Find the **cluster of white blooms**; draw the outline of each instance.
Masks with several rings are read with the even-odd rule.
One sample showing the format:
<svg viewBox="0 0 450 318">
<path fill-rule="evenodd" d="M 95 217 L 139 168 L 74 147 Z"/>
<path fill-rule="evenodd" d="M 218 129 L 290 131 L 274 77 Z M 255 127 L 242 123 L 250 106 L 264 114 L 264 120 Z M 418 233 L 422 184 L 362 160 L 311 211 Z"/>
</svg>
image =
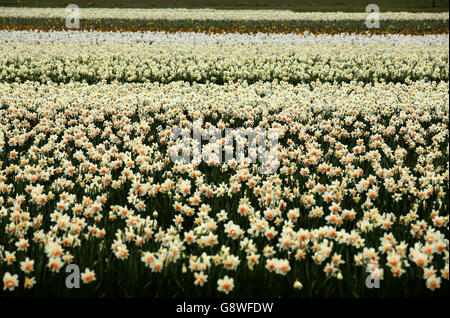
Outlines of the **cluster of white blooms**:
<svg viewBox="0 0 450 318">
<path fill-rule="evenodd" d="M 289 44 L 308 45 L 326 44 L 387 45 L 449 45 L 449 34 L 422 35 L 386 34 L 381 35 L 369 34 L 349 34 L 345 33 L 337 34 L 313 34 L 306 32 L 302 34 L 291 33 L 281 34 L 260 33 L 250 34 L 230 33 L 218 34 L 213 34 L 194 32 L 179 32 L 175 33 L 144 31 L 130 32 L 115 32 L 85 31 L 68 30 L 66 31 L 50 31 L 50 32 L 35 30 L 24 31 L 4 30 L 0 30 L 0 42 L 9 42 L 25 43 L 34 42 L 38 43 L 51 42 L 112 43 L 135 43 L 158 44 L 241 44 L 250 45 L 272 44 L 283 45 Z"/>
<path fill-rule="evenodd" d="M 367 17 L 368 13 L 364 12 L 296 12 L 288 10 L 225 10 L 203 9 L 164 9 L 98 8 L 80 8 L 80 18 L 92 20 L 95 19 L 123 19 L 146 20 L 240 20 L 252 21 L 263 20 L 289 21 L 294 20 L 323 21 L 360 20 L 364 21 Z M 32 8 L 0 7 L 0 17 L 43 18 L 65 18 L 68 14 L 64 8 Z M 380 20 L 410 20 L 414 21 L 429 20 L 449 20 L 449 12 L 435 13 L 386 12 L 380 12 L 379 15 Z"/>
<path fill-rule="evenodd" d="M 266 44 L 256 45 L 212 44 L 166 44 L 150 45 L 142 43 L 125 44 L 121 43 L 110 43 L 92 44 L 68 42 L 44 43 L 11 43 L 0 42 L 0 81 L 22 81 L 31 80 L 45 82 L 49 80 L 57 82 L 82 81 L 93 83 L 101 81 L 139 82 L 154 81 L 165 83 L 179 80 L 193 82 L 208 82 L 222 83 L 230 81 L 245 80 L 249 82 L 280 80 L 296 83 L 307 83 L 313 81 L 345 82 L 356 81 L 371 82 L 383 80 L 390 82 L 403 82 L 408 79 L 415 80 L 423 79 L 441 81 L 448 81 L 449 71 L 449 49 L 447 44 L 425 45 L 395 45 L 377 44 L 363 45 L 334 43 L 310 45 L 293 44 L 279 45 Z"/>
<path fill-rule="evenodd" d="M 168 83 L 99 83 L 92 85 L 78 82 L 65 84 L 29 82 L 0 84 L 0 267 L 5 290 L 14 290 L 22 281 L 26 289 L 46 282 L 35 279 L 46 276 L 41 268 L 57 274 L 65 264 L 83 262 L 87 267 L 82 277 L 85 283 L 104 280 L 103 259 L 158 275 L 171 265 L 180 268 L 193 285 L 202 287 L 224 270 L 229 274 L 213 282 L 219 292 L 227 293 L 246 281 L 228 277 L 238 272 L 258 270 L 290 279 L 294 288 L 302 289 L 298 279 L 307 280 L 307 268 L 317 268 L 331 279 L 351 279 L 367 266 L 374 278 L 399 280 L 423 276 L 423 286 L 436 291 L 449 277 L 449 242 L 448 238 L 449 206 L 449 109 L 448 82 L 409 81 L 405 83 L 313 83 L 293 85 L 285 82 L 227 83 L 223 85 L 176 82 Z M 274 175 L 261 175 L 257 165 L 244 158 L 218 166 L 214 163 L 173 163 L 169 158 L 171 132 L 178 127 L 191 128 L 196 120 L 201 129 L 233 127 L 268 127 L 282 130 L 278 147 L 280 167 Z"/>
</svg>

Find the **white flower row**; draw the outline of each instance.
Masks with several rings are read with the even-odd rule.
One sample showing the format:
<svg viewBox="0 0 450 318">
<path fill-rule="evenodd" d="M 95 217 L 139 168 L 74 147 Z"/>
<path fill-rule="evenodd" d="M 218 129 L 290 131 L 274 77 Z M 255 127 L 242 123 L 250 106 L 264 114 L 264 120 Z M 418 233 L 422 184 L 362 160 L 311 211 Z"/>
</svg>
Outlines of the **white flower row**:
<svg viewBox="0 0 450 318">
<path fill-rule="evenodd" d="M 448 116 L 449 110 L 448 82 L 435 83 L 423 81 L 416 81 L 403 84 L 383 83 L 366 84 L 360 83 L 345 83 L 341 84 L 319 83 L 292 85 L 286 82 L 230 83 L 225 85 L 189 83 L 178 81 L 167 84 L 153 83 L 99 83 L 91 85 L 84 83 L 74 83 L 62 84 L 52 83 L 42 84 L 34 82 L 16 83 L 0 83 L 0 104 L 12 107 L 45 110 L 49 107 L 64 110 L 69 105 L 76 105 L 96 110 L 113 109 L 122 112 L 138 105 L 158 110 L 168 118 L 178 117 L 177 113 L 181 108 L 190 114 L 219 114 L 223 117 L 231 116 L 236 119 L 256 118 L 260 115 L 267 117 L 268 113 L 277 114 L 276 118 L 286 116 L 293 119 L 302 120 L 314 117 L 313 112 L 332 113 L 335 118 L 344 118 L 348 116 L 383 114 L 394 112 L 402 113 L 405 107 L 423 114 L 430 113 L 434 116 Z"/>
<path fill-rule="evenodd" d="M 212 34 L 192 32 L 180 32 L 176 33 L 156 32 L 147 31 L 145 32 L 111 32 L 89 31 L 53 31 L 47 32 L 34 30 L 26 31 L 0 30 L 0 42 L 17 42 L 22 43 L 35 42 L 39 43 L 44 42 L 62 42 L 66 41 L 88 43 L 108 43 L 112 42 L 127 43 L 170 44 L 168 43 L 185 44 L 213 44 L 217 43 L 232 44 L 278 44 L 282 45 L 287 44 L 326 44 L 330 43 L 341 44 L 356 44 L 360 45 L 379 44 L 384 44 L 393 45 L 398 44 L 421 45 L 438 45 L 449 44 L 449 34 L 423 35 L 417 36 L 413 35 L 393 34 L 378 35 L 366 34 L 321 34 L 317 35 L 309 33 L 299 34 L 292 33 L 286 34 L 270 34 L 266 33 L 248 34 L 231 33 L 219 34 Z"/>
<path fill-rule="evenodd" d="M 163 9 L 144 9 L 80 8 L 80 19 L 100 19 L 104 18 L 119 19 L 127 19 L 150 20 L 159 19 L 182 20 L 297 20 L 320 21 L 357 20 L 365 20 L 368 14 L 365 12 L 297 12 L 286 10 L 223 10 Z M 29 8 L 7 7 L 0 7 L 0 17 L 46 18 L 65 18 L 68 14 L 64 8 Z M 380 12 L 380 20 L 449 20 L 449 13 L 421 13 L 399 12 Z"/>
<path fill-rule="evenodd" d="M 8 43 L 0 42 L 0 81 L 15 81 L 34 80 L 44 82 L 48 80 L 63 82 L 86 80 L 91 83 L 103 80 L 127 82 L 138 81 L 158 81 L 164 83 L 179 80 L 204 82 L 209 81 L 220 83 L 239 80 L 246 80 L 250 82 L 262 81 L 283 80 L 293 83 L 316 81 L 359 81 L 370 82 L 380 80 L 403 82 L 407 79 L 416 80 L 420 79 L 448 81 L 449 65 L 449 45 L 387 45 L 383 44 L 365 45 L 346 44 L 284 45 L 174 44 L 151 45 L 140 43 L 128 44 L 114 43 L 92 44 L 67 42 L 47 43 Z"/>
</svg>

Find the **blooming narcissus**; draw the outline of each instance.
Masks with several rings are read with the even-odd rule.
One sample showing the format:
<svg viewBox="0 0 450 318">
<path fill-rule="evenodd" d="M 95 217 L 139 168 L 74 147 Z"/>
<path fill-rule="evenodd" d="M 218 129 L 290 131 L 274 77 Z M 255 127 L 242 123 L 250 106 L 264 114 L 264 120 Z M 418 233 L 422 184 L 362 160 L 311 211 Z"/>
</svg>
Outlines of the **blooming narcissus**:
<svg viewBox="0 0 450 318">
<path fill-rule="evenodd" d="M 12 291 L 18 286 L 19 283 L 17 274 L 12 275 L 8 272 L 6 272 L 3 277 L 3 286 L 4 284 L 3 290 L 9 289 L 7 290 Z"/>
<path fill-rule="evenodd" d="M 225 292 L 223 293 L 228 294 L 233 290 L 234 286 L 234 280 L 233 278 L 229 278 L 228 275 L 227 275 L 217 281 L 218 287 L 218 291 Z"/>
<path fill-rule="evenodd" d="M 84 273 L 81 274 L 81 278 L 83 282 L 83 283 L 88 284 L 96 280 L 95 272 L 90 270 L 89 268 L 86 268 Z"/>
<path fill-rule="evenodd" d="M 30 277 L 32 278 L 26 277 L 25 276 L 24 287 L 27 289 L 31 289 L 36 283 L 35 277 Z"/>
<path fill-rule="evenodd" d="M 34 268 L 34 260 L 30 260 L 27 256 L 26 259 L 20 263 L 21 269 L 23 271 L 26 273 L 30 273 Z"/>
</svg>

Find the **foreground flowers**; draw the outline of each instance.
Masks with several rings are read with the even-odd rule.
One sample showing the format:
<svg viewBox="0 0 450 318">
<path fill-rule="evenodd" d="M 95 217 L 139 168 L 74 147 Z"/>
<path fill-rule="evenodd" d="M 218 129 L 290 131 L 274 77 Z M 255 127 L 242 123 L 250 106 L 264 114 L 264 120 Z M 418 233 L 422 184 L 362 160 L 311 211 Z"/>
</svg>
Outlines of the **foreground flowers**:
<svg viewBox="0 0 450 318">
<path fill-rule="evenodd" d="M 64 284 L 67 264 L 78 264 L 83 268 L 81 289 L 87 293 L 110 295 L 137 293 L 156 296 L 253 295 L 301 295 L 305 296 L 368 295 L 382 291 L 383 295 L 445 293 L 448 287 L 448 187 L 449 177 L 448 154 L 448 82 L 412 81 L 403 83 L 312 83 L 293 85 L 286 82 L 228 83 L 223 85 L 174 82 L 165 85 L 158 83 L 79 83 L 0 83 L 0 266 L 5 292 L 71 294 Z M 252 163 L 248 158 L 234 158 L 229 161 L 200 160 L 189 163 L 173 162 L 169 157 L 177 141 L 170 137 L 180 126 L 207 136 L 210 128 L 278 128 L 281 132 L 276 153 L 280 164 L 274 174 L 261 174 L 261 162 Z M 203 143 L 201 150 L 206 159 L 217 149 L 227 150 L 224 136 Z M 371 290 L 365 286 L 367 276 L 381 281 L 382 290 Z M 197 150 L 195 138 L 187 138 L 193 156 Z M 250 140 L 238 139 L 236 144 L 248 144 Z"/>
</svg>

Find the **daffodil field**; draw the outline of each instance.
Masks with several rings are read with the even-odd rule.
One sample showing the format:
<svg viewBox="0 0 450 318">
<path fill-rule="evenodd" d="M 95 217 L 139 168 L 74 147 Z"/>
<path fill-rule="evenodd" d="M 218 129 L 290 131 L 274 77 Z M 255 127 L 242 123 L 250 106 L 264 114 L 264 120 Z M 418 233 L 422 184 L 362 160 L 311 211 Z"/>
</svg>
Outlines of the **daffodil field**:
<svg viewBox="0 0 450 318">
<path fill-rule="evenodd" d="M 0 28 L 0 282 L 0 297 L 309 297 L 436 297 L 449 295 L 449 55 L 448 13 L 388 13 L 379 21 L 402 21 L 378 34 L 359 32 L 364 26 L 365 13 L 296 13 L 288 11 L 166 10 L 85 9 L 87 21 L 129 20 L 130 29 L 119 31 L 112 26 L 75 30 L 11 25 L 13 21 L 64 21 L 64 9 L 0 8 Z M 277 131 L 277 139 L 250 150 L 251 140 L 236 131 Z M 177 26 L 178 21 L 192 21 L 195 14 L 196 21 L 213 21 L 220 32 L 195 32 L 195 26 Z M 69 266 L 80 268 L 80 288 L 68 288 Z M 332 24 L 348 21 L 346 33 L 332 32 L 318 26 L 328 21 Z M 232 21 L 246 21 L 252 32 L 233 32 Z M 272 21 L 289 26 L 281 32 L 262 32 Z M 223 158 L 240 147 L 249 149 L 227 161 Z M 174 154 L 185 151 L 191 160 L 174 160 Z M 258 154 L 268 147 L 273 155 L 262 161 Z M 306 31 L 300 26 L 314 22 L 317 32 Z M 147 27 L 162 19 L 172 26 Z M 181 130 L 189 136 L 182 140 L 174 135 Z"/>
</svg>

